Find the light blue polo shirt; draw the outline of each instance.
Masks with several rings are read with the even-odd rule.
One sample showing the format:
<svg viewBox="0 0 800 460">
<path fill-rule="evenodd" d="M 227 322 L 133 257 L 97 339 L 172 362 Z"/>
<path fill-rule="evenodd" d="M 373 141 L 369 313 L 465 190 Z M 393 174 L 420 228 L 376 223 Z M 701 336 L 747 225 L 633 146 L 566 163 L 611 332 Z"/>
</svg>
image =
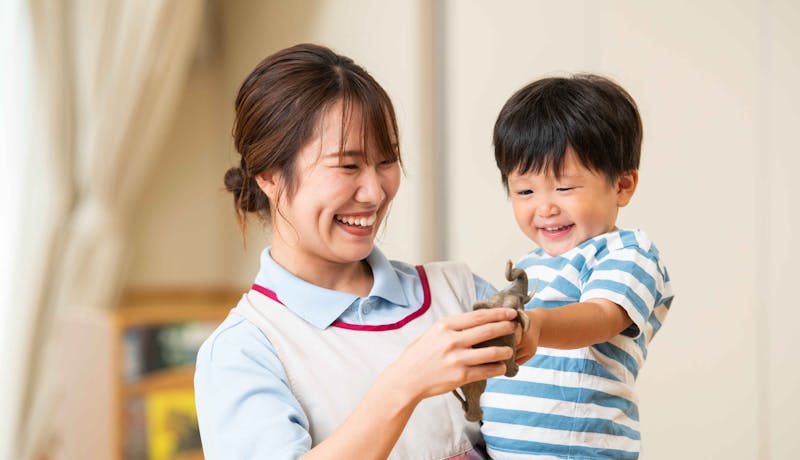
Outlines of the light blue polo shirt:
<svg viewBox="0 0 800 460">
<path fill-rule="evenodd" d="M 206 460 L 251 458 L 294 459 L 308 451 L 312 443 L 309 433 L 308 419 L 291 391 L 286 374 L 273 346 L 256 326 L 233 312 L 203 344 L 198 354 L 195 378 L 195 396 L 203 448 Z M 275 293 L 281 303 L 297 315 L 320 329 L 325 329 L 335 321 L 364 325 L 391 324 L 408 316 L 410 307 L 418 307 L 423 301 L 422 286 L 414 266 L 401 262 L 388 260 L 376 246 L 367 259 L 373 274 L 373 287 L 367 297 L 326 289 L 301 280 L 276 263 L 270 256 L 268 247 L 262 252 L 260 269 L 254 283 Z M 489 298 L 496 291 L 489 283 L 473 274 L 477 299 Z M 353 350 L 353 353 L 368 353 L 370 350 Z M 319 382 L 323 386 L 332 382 Z"/>
</svg>

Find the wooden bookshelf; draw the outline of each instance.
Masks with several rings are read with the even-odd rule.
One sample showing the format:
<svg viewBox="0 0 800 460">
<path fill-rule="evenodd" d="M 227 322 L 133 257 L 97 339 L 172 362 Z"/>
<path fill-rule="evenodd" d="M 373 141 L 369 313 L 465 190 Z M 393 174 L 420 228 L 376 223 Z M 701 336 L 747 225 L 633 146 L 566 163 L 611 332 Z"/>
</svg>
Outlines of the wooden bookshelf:
<svg viewBox="0 0 800 460">
<path fill-rule="evenodd" d="M 140 397 L 152 392 L 190 387 L 193 385 L 194 366 L 183 366 L 178 368 L 154 372 L 154 375 L 145 376 L 137 382 L 124 385 L 124 398 Z"/>
<path fill-rule="evenodd" d="M 119 307 L 112 314 L 115 396 L 114 409 L 116 424 L 116 457 L 120 460 L 134 460 L 153 457 L 153 443 L 159 440 L 160 451 L 163 451 L 163 440 L 169 439 L 170 432 L 153 432 L 153 413 L 149 411 L 153 401 L 159 399 L 162 408 L 165 401 L 169 403 L 171 394 L 180 395 L 183 413 L 173 416 L 187 420 L 191 416 L 196 421 L 193 404 L 188 408 L 187 400 L 193 398 L 194 361 L 188 359 L 192 350 L 196 353 L 197 342 L 206 336 L 226 317 L 230 309 L 236 305 L 243 291 L 227 289 L 189 290 L 185 289 L 129 290 L 124 296 Z M 164 331 L 174 334 L 193 328 L 193 344 L 182 344 L 181 351 L 186 360 L 177 364 L 159 362 L 158 366 L 152 368 L 148 358 L 164 352 L 165 345 L 157 340 Z M 201 449 L 190 448 L 171 453 L 168 458 L 188 460 L 203 459 Z M 140 417 L 131 417 L 131 407 L 141 407 Z"/>
</svg>

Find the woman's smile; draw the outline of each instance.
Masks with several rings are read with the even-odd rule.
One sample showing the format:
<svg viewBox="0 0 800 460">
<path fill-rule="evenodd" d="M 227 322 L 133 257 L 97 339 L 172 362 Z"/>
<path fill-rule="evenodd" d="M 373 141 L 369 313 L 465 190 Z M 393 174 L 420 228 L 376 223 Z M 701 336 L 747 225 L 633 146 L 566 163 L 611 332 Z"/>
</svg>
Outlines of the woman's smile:
<svg viewBox="0 0 800 460">
<path fill-rule="evenodd" d="M 343 214 L 339 214 L 335 215 L 334 219 L 338 226 L 348 233 L 357 236 L 369 236 L 373 234 L 377 217 L 377 213 L 370 213 L 366 215 L 362 214 L 351 214 L 347 215 Z"/>
</svg>

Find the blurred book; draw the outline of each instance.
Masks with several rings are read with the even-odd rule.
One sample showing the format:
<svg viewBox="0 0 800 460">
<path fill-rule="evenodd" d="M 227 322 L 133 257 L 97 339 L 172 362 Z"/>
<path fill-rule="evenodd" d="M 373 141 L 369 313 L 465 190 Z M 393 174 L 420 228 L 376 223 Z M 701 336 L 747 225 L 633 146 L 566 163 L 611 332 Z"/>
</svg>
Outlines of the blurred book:
<svg viewBox="0 0 800 460">
<path fill-rule="evenodd" d="M 126 383 L 132 383 L 151 373 L 170 368 L 194 365 L 199 348 L 204 340 L 211 334 L 218 323 L 214 322 L 197 321 L 193 322 L 174 323 L 129 327 L 125 332 L 124 346 L 125 366 L 123 370 Z"/>
<path fill-rule="evenodd" d="M 194 395 L 192 389 L 165 390 L 150 393 L 145 397 L 147 436 L 147 452 L 149 460 L 172 460 L 180 458 L 192 458 L 201 453 L 201 444 L 195 408 Z"/>
</svg>

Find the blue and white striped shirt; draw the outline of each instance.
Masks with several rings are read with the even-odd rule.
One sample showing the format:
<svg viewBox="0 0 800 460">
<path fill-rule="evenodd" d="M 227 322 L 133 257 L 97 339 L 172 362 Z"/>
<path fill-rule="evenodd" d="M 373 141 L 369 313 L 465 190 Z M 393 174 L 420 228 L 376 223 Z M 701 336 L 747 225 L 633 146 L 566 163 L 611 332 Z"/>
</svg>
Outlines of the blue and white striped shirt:
<svg viewBox="0 0 800 460">
<path fill-rule="evenodd" d="M 630 327 L 607 342 L 579 349 L 561 350 L 539 347 L 535 356 L 522 366 L 516 377 L 490 379 L 481 401 L 484 412 L 483 434 L 490 454 L 497 459 L 545 458 L 638 459 L 640 448 L 639 417 L 634 383 L 647 355 L 647 346 L 664 321 L 673 297 L 669 277 L 656 248 L 645 234 L 638 230 L 617 230 L 593 238 L 559 256 L 550 256 L 536 248 L 515 265 L 526 270 L 531 290 L 538 279 L 537 292 L 526 308 L 554 308 L 591 299 L 603 298 L 620 305 L 634 322 Z"/>
</svg>

